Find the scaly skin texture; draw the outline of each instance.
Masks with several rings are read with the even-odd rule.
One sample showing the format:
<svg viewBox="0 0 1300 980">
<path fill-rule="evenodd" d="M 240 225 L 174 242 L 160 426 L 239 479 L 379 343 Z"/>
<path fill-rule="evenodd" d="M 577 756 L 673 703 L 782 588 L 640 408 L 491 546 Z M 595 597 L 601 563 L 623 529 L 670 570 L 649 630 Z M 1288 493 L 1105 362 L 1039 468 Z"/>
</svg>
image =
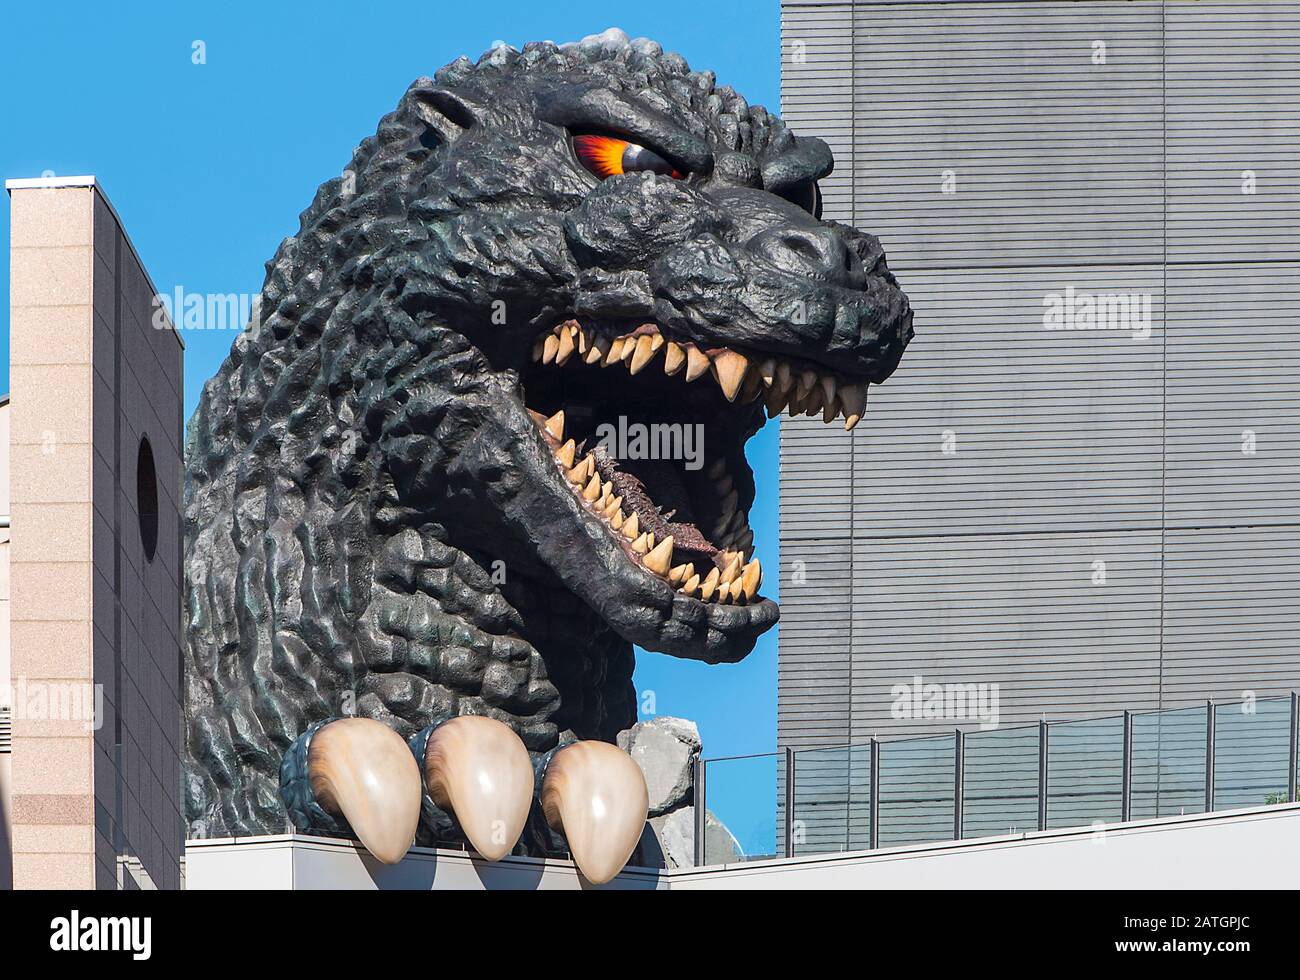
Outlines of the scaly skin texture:
<svg viewBox="0 0 1300 980">
<path fill-rule="evenodd" d="M 609 740 L 636 720 L 632 645 L 711 662 L 738 661 L 778 618 L 775 603 L 711 604 L 691 600 L 636 564 L 570 491 L 524 405 L 525 382 L 537 336 L 569 317 L 617 328 L 647 321 L 698 346 L 793 356 L 841 375 L 879 383 L 893 371 L 911 334 L 911 313 L 875 238 L 809 214 L 813 182 L 832 166 L 824 143 L 792 136 L 779 120 L 651 43 L 606 35 L 573 45 L 501 48 L 416 81 L 339 177 L 325 184 L 268 266 L 259 313 L 205 389 L 188 431 L 185 512 L 185 806 L 192 837 L 283 831 L 287 815 L 277 790 L 282 755 L 313 722 L 350 713 L 380 719 L 406 737 L 451 715 L 480 712 L 518 730 L 539 768 L 556 746 L 575 738 Z M 684 179 L 641 171 L 600 181 L 575 158 L 570 137 L 593 129 L 634 135 L 672 160 Z M 764 420 L 756 406 L 718 415 L 713 437 L 732 466 L 743 513 L 754 497 L 742 443 Z M 450 832 L 442 814 L 425 812 L 424 838 Z"/>
</svg>

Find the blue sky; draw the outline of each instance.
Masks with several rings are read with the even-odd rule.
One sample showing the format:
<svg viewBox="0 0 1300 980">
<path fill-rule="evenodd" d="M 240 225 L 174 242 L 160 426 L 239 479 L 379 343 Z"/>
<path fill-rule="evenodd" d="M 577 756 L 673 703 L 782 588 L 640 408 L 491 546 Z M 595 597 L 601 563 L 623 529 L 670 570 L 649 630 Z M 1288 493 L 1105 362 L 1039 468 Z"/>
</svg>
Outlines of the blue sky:
<svg viewBox="0 0 1300 980">
<path fill-rule="evenodd" d="M 777 0 L 674 0 L 624 5 L 575 0 L 560 4 L 508 3 L 227 3 L 199 5 L 166 3 L 110 4 L 69 1 L 53 5 L 10 4 L 0 36 L 0 176 L 96 174 L 161 292 L 256 293 L 278 241 L 297 230 L 297 217 L 322 182 L 341 173 L 356 145 L 396 103 L 409 83 L 463 54 L 476 58 L 497 39 L 518 47 L 532 39 L 570 40 L 617 25 L 633 36 L 650 36 L 743 93 L 751 103 L 779 106 L 779 12 Z M 656 711 L 697 721 L 708 757 L 770 751 L 775 747 L 776 635 L 773 630 L 743 664 L 714 667 L 641 653 L 635 678 L 639 693 L 652 692 Z M 748 447 L 760 489 L 751 521 L 771 596 L 776 591 L 777 439 L 773 422 Z M 710 803 L 724 815 L 743 799 L 759 804 L 735 830 L 750 847 L 770 842 L 771 821 L 752 819 L 773 807 L 767 778 L 741 777 L 717 771 Z M 231 332 L 187 331 L 185 415 L 192 413 L 202 383 L 213 374 L 233 340 Z M 0 316 L 8 337 L 8 206 L 0 210 L 0 244 L 7 270 L 0 278 Z M 0 351 L 0 388 L 8 389 L 8 343 Z M 192 64 L 194 41 L 205 45 L 206 64 Z"/>
</svg>

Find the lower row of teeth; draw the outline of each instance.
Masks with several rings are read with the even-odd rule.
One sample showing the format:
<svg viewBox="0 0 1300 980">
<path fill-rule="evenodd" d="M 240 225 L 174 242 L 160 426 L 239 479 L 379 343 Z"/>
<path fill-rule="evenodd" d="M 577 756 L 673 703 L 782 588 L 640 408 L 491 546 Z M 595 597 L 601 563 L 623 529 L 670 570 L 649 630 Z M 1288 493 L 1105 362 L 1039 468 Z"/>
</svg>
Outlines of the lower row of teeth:
<svg viewBox="0 0 1300 980">
<path fill-rule="evenodd" d="M 696 570 L 693 563 L 672 565 L 674 538 L 670 535 L 658 541 L 654 533 L 640 529 L 640 518 L 634 510 L 628 515 L 622 509 L 623 497 L 614 495 L 612 482 L 600 480 L 591 452 L 575 464 L 576 442 L 571 438 L 552 450 L 557 465 L 589 511 L 603 520 L 610 529 L 623 538 L 645 568 L 665 580 L 679 592 L 702 601 L 744 604 L 756 597 L 762 580 L 761 566 L 757 558 L 745 563 L 746 552 L 752 541 L 752 532 L 735 509 L 737 494 L 732 490 L 724 499 L 724 511 L 715 530 L 722 529 L 725 542 L 742 542 L 740 550 L 722 550 L 714 559 L 714 565 L 706 574 Z M 530 412 L 551 441 L 558 443 L 563 437 L 563 411 L 548 419 Z M 727 479 L 719 467 L 709 473 Z"/>
</svg>

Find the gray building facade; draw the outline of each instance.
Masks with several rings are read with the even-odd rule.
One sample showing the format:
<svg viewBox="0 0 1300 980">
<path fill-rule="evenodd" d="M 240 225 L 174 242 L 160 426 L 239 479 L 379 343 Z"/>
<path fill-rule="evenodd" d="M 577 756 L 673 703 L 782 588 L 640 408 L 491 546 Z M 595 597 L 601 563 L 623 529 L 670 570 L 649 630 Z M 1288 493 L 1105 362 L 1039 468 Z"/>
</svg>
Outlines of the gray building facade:
<svg viewBox="0 0 1300 980">
<path fill-rule="evenodd" d="M 781 599 L 778 742 L 793 749 L 951 732 L 965 721 L 910 712 L 898 685 L 997 684 L 999 727 L 1284 694 L 1300 685 L 1300 2 L 823 2 L 788 0 L 782 4 L 782 114 L 794 129 L 830 142 L 838 168 L 822 185 L 826 215 L 877 234 L 915 310 L 916 336 L 894 378 L 871 391 L 865 420 L 849 435 L 815 419 L 781 419 Z M 837 785 L 856 786 L 849 757 L 830 765 Z"/>
</svg>

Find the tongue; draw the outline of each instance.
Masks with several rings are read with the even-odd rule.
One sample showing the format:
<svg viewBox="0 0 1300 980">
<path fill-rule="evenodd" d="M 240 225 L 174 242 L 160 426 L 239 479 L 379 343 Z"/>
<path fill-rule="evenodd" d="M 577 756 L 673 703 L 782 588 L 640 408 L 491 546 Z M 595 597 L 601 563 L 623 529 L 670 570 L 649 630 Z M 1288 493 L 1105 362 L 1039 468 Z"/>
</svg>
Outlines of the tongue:
<svg viewBox="0 0 1300 980">
<path fill-rule="evenodd" d="M 702 534 L 694 522 L 689 495 L 675 466 L 670 462 L 659 460 L 623 460 L 616 462 L 601 446 L 595 450 L 596 464 L 603 478 L 612 482 L 615 494 L 623 497 L 623 511 L 636 510 L 642 530 L 652 531 L 658 540 L 670 535 L 674 537 L 674 553 L 686 551 L 708 556 L 715 554 L 717 550 Z"/>
</svg>

